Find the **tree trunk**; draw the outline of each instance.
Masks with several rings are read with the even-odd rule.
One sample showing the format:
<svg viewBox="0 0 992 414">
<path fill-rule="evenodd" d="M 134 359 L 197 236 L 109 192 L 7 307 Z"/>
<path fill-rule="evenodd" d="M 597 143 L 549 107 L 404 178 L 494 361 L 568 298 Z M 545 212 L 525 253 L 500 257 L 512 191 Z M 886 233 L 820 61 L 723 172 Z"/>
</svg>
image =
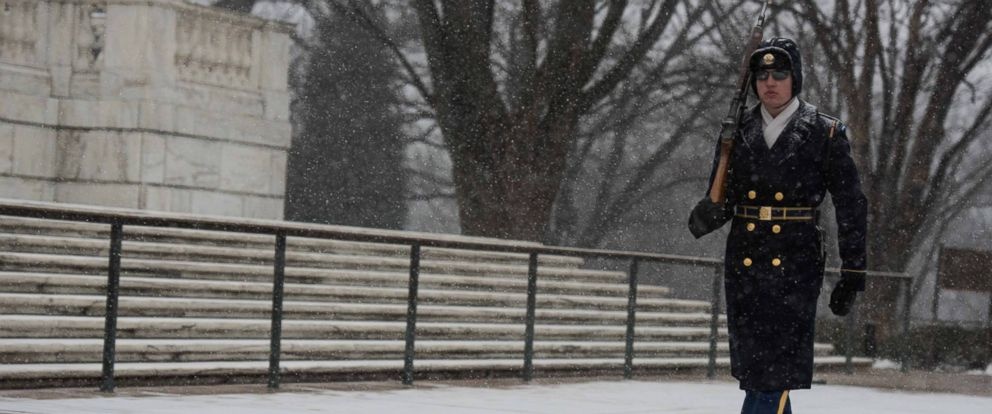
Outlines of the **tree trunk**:
<svg viewBox="0 0 992 414">
<path fill-rule="evenodd" d="M 568 145 L 579 124 L 574 113 L 561 116 L 542 128 L 536 115 L 527 114 L 531 119 L 519 120 L 516 127 L 505 127 L 499 119 L 487 119 L 478 127 L 464 128 L 473 131 L 480 131 L 480 135 L 459 137 L 459 129 L 452 128 L 444 132 L 449 142 L 459 142 L 463 145 L 449 145 L 454 154 L 453 172 L 463 234 L 524 240 L 541 240 L 546 232 L 555 198 L 564 175 Z M 468 143 L 486 143 L 491 149 L 481 151 Z"/>
</svg>

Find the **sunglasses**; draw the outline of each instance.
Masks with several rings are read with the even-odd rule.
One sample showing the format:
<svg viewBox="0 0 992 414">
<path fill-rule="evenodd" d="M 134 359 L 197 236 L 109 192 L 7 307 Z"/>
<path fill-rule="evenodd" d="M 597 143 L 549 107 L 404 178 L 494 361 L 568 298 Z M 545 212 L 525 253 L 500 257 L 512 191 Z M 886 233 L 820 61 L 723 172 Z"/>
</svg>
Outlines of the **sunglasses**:
<svg viewBox="0 0 992 414">
<path fill-rule="evenodd" d="M 787 79 L 792 74 L 788 71 L 784 70 L 763 70 L 756 73 L 756 79 L 764 81 L 768 79 L 770 74 L 773 79 L 780 81 Z"/>
</svg>

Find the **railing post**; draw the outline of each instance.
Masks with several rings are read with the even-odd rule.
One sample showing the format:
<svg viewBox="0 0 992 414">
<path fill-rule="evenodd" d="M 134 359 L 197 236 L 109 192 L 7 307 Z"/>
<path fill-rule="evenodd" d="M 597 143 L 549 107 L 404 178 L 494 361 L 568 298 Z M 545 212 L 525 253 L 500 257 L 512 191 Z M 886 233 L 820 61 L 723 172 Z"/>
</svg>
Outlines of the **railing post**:
<svg viewBox="0 0 992 414">
<path fill-rule="evenodd" d="M 533 376 L 534 332 L 536 305 L 537 278 L 538 264 L 538 253 L 531 253 L 529 257 L 526 312 L 525 321 L 525 337 L 523 377 L 523 381 L 530 382 Z"/>
<path fill-rule="evenodd" d="M 626 337 L 624 371 L 624 379 L 630 379 L 633 377 L 633 358 L 634 350 L 635 328 L 637 289 L 638 281 L 637 276 L 639 261 L 638 257 L 631 260 L 628 276 L 629 286 L 628 295 Z"/>
<path fill-rule="evenodd" d="M 854 339 L 854 335 L 856 324 L 856 319 L 857 307 L 855 304 L 845 318 L 845 363 L 844 368 L 847 375 L 853 375 L 853 361 Z"/>
<path fill-rule="evenodd" d="M 720 310 L 720 304 L 723 266 L 715 266 L 715 270 L 712 281 L 711 314 L 710 328 L 709 349 L 707 373 L 707 378 L 711 379 L 715 378 L 717 353 L 718 333 L 718 329 Z"/>
<path fill-rule="evenodd" d="M 902 331 L 904 344 L 909 344 L 910 342 L 909 338 L 912 295 L 912 279 L 902 279 L 905 281 L 901 284 L 904 289 L 904 303 L 902 319 Z M 910 368 L 910 364 L 909 345 L 902 347 L 901 364 L 901 372 L 908 372 Z"/>
<path fill-rule="evenodd" d="M 123 227 L 122 223 L 112 223 L 111 230 L 108 277 L 105 322 L 102 377 L 100 389 L 105 392 L 113 392 L 115 387 L 114 373 L 116 356 L 115 350 L 116 346 L 118 307 L 119 289 L 121 266 Z"/>
<path fill-rule="evenodd" d="M 270 335 L 271 339 L 268 378 L 268 388 L 275 389 L 279 387 L 281 378 L 280 369 L 281 337 L 281 331 L 283 315 L 284 282 L 285 278 L 286 246 L 286 235 L 282 232 L 276 233 L 274 263 L 274 277 L 272 297 L 271 331 Z"/>
<path fill-rule="evenodd" d="M 408 301 L 407 320 L 405 336 L 404 370 L 402 376 L 402 383 L 405 385 L 413 385 L 413 374 L 415 351 L 415 336 L 417 312 L 417 302 L 419 282 L 419 273 L 421 254 L 421 248 L 420 244 L 413 244 L 411 247 L 410 270 Z"/>
</svg>

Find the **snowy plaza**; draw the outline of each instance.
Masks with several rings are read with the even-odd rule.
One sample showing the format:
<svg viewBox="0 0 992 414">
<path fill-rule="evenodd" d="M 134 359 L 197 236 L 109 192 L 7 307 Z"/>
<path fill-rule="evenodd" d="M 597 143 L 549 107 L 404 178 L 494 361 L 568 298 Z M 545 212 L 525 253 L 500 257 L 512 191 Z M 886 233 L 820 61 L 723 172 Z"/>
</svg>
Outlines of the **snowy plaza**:
<svg viewBox="0 0 992 414">
<path fill-rule="evenodd" d="M 96 413 L 107 414 L 228 413 L 235 414 L 316 413 L 364 414 L 391 413 L 418 414 L 535 414 L 541 413 L 594 414 L 639 414 L 660 413 L 699 414 L 734 413 L 739 410 L 742 394 L 732 382 L 670 382 L 613 381 L 575 384 L 498 387 L 466 387 L 446 385 L 426 385 L 411 389 L 360 391 L 303 390 L 266 394 L 231 394 L 188 396 L 148 393 L 144 395 L 61 399 L 24 399 L 0 397 L 0 414 L 29 414 Z M 959 414 L 992 412 L 992 398 L 938 393 L 916 393 L 834 385 L 815 385 L 812 390 L 795 391 L 792 396 L 793 411 L 805 414 Z"/>
</svg>

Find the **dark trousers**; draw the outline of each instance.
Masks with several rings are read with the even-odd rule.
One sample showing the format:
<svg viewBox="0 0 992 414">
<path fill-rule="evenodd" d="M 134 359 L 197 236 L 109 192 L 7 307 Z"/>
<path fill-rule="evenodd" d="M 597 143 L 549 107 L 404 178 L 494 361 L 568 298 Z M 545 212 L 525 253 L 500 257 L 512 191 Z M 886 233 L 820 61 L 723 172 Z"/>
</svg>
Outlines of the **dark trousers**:
<svg viewBox="0 0 992 414">
<path fill-rule="evenodd" d="M 767 392 L 746 390 L 746 395 L 742 409 L 741 414 L 792 414 L 788 390 Z"/>
</svg>

